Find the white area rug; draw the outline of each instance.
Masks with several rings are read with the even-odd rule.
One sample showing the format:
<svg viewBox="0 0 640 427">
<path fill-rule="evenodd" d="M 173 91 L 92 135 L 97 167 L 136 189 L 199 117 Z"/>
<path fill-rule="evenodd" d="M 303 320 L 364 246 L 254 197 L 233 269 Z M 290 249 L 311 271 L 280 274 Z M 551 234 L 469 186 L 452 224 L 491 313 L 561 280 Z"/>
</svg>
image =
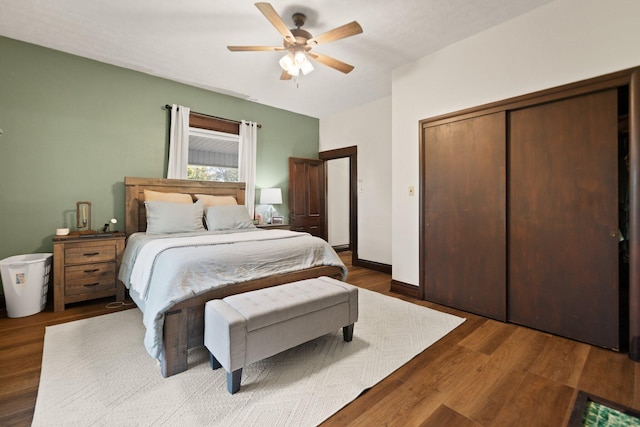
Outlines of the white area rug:
<svg viewBox="0 0 640 427">
<path fill-rule="evenodd" d="M 240 392 L 231 396 L 227 391 L 224 369 L 210 370 L 206 348 L 192 350 L 189 355 L 189 370 L 166 379 L 161 376 L 158 364 L 148 356 L 143 345 L 144 330 L 139 309 L 134 309 L 54 326 L 46 328 L 41 378 L 32 426 L 211 426 L 313 426 L 322 422 L 354 399 L 364 390 L 374 385 L 462 323 L 464 319 L 370 291 L 359 289 L 359 320 L 355 325 L 353 342 L 345 343 L 340 330 L 249 366 L 243 372 Z"/>
</svg>

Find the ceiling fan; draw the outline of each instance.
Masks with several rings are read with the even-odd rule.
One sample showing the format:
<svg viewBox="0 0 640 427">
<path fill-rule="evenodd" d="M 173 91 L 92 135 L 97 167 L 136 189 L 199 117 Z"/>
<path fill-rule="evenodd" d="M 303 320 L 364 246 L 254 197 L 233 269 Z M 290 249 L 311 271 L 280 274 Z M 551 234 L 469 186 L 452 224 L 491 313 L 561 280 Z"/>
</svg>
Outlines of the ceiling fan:
<svg viewBox="0 0 640 427">
<path fill-rule="evenodd" d="M 326 55 L 310 51 L 315 46 L 355 35 L 363 32 L 361 26 L 355 21 L 349 23 L 314 37 L 307 31 L 301 28 L 306 20 L 306 15 L 299 12 L 293 14 L 292 19 L 297 28 L 289 29 L 270 3 L 258 2 L 256 6 L 284 38 L 283 46 L 226 46 L 231 51 L 287 51 L 286 55 L 280 59 L 279 63 L 283 70 L 280 79 L 287 80 L 298 76 L 301 71 L 305 75 L 314 70 L 309 58 L 346 74 L 353 70 L 354 66 L 348 64 Z"/>
</svg>

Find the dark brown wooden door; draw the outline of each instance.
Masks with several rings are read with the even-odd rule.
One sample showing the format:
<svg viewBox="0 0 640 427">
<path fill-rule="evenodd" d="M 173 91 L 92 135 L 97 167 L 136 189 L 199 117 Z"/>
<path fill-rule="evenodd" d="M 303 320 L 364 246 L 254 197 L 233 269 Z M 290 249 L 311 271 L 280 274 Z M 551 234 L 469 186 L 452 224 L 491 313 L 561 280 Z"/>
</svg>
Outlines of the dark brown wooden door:
<svg viewBox="0 0 640 427">
<path fill-rule="evenodd" d="M 506 320 L 506 168 L 506 132 L 505 113 L 501 112 L 430 127 L 423 128 L 423 174 L 422 197 L 424 241 L 422 251 L 422 265 L 421 279 L 424 299 L 501 320 Z"/>
<path fill-rule="evenodd" d="M 324 234 L 326 217 L 325 208 L 325 169 L 323 160 L 298 158 L 290 157 L 289 162 L 289 206 L 290 210 L 289 221 L 291 230 L 298 231 L 304 231 L 327 240 Z"/>
<path fill-rule="evenodd" d="M 510 113 L 509 250 L 510 263 L 508 297 L 510 321 L 581 341 L 610 348 L 619 348 L 618 232 L 617 159 L 617 91 L 609 90 L 517 110 Z"/>
</svg>

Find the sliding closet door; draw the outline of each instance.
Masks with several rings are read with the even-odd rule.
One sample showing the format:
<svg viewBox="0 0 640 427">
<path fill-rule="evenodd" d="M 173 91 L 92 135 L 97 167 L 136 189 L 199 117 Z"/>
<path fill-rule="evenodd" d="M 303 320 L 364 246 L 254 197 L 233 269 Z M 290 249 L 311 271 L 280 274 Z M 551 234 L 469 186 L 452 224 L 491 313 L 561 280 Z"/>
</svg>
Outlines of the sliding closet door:
<svg viewBox="0 0 640 427">
<path fill-rule="evenodd" d="M 505 176 L 506 146 L 506 132 L 505 113 L 501 112 L 423 128 L 422 143 L 423 180 L 422 185 L 422 224 L 424 239 L 421 248 L 421 282 L 425 300 L 431 301 L 500 320 L 506 320 L 506 200 Z"/>
<path fill-rule="evenodd" d="M 617 91 L 609 90 L 517 110 L 510 113 L 509 174 L 509 275 L 508 300 L 510 321 L 581 341 L 610 348 L 619 348 L 617 145 Z"/>
</svg>

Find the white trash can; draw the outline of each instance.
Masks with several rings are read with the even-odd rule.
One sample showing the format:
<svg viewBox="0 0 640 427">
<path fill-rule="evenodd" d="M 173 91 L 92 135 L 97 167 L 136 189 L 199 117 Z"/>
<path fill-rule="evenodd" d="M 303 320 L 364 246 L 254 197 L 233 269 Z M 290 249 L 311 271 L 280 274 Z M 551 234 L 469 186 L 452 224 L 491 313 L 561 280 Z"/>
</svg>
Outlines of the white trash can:
<svg viewBox="0 0 640 427">
<path fill-rule="evenodd" d="M 28 316 L 41 312 L 45 308 L 52 267 L 52 253 L 37 253 L 36 254 L 20 255 L 9 257 L 0 261 L 0 269 L 4 294 L 7 308 L 8 317 L 12 318 Z"/>
</svg>

